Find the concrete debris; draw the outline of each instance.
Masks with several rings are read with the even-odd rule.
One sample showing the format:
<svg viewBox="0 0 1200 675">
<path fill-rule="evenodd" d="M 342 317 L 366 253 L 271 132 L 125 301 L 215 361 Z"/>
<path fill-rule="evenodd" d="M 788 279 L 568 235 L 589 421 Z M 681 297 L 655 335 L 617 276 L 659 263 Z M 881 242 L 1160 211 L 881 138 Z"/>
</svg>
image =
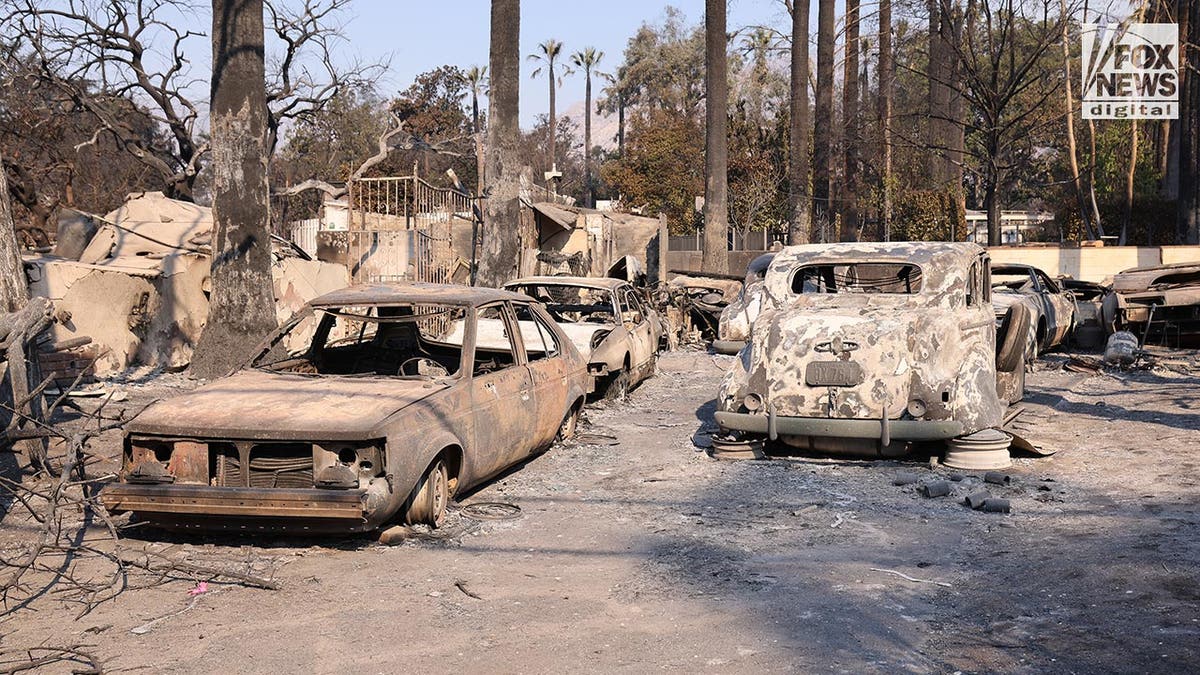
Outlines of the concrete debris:
<svg viewBox="0 0 1200 675">
<path fill-rule="evenodd" d="M 24 259 L 32 296 L 51 299 L 64 318 L 52 330 L 52 340 L 61 342 L 87 335 L 92 344 L 69 350 L 71 356 L 63 362 L 83 368 L 94 359 L 94 374 L 110 374 L 138 364 L 178 370 L 187 366 L 208 314 L 210 251 L 213 222 L 210 208 L 166 198 L 161 193 L 134 193 L 124 205 L 103 217 L 90 217 L 100 224 L 84 249 L 75 254 L 87 232 L 83 225 L 68 225 L 72 237 L 52 255 Z M 349 275 L 343 266 L 301 259 L 290 245 L 276 247 L 273 270 L 279 321 L 286 320 L 308 300 L 349 283 Z M 76 375 L 68 369 L 62 376 Z"/>
<path fill-rule="evenodd" d="M 1008 486 L 1012 481 L 1012 476 L 1001 472 L 990 471 L 985 473 L 983 479 L 985 483 Z"/>
<path fill-rule="evenodd" d="M 952 493 L 951 482 L 942 480 L 928 483 L 921 486 L 920 491 L 923 496 L 927 498 L 933 498 L 946 496 Z"/>
</svg>

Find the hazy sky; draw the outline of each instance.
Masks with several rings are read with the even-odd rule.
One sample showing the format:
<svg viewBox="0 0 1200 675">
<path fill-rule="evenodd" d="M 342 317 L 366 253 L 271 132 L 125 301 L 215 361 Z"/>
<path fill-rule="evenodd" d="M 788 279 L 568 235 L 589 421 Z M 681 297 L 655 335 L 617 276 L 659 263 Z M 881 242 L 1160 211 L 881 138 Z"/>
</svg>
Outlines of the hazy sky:
<svg viewBox="0 0 1200 675">
<path fill-rule="evenodd" d="M 490 7 L 488 0 L 450 0 L 436 3 L 428 0 L 355 0 L 348 7 L 344 32 L 350 46 L 364 59 L 377 59 L 390 53 L 392 66 L 381 86 L 381 93 L 389 96 L 410 83 L 415 75 L 447 63 L 464 67 L 488 63 Z M 522 0 L 521 5 L 521 46 L 522 58 L 521 125 L 529 127 L 537 115 L 548 111 L 547 86 L 544 76 L 532 81 L 529 76 L 537 66 L 523 57 L 534 52 L 537 44 L 552 37 L 563 42 L 568 55 L 590 45 L 606 53 L 599 70 L 606 70 L 619 64 L 627 41 L 644 22 L 658 23 L 664 16 L 664 8 L 671 4 L 681 9 L 691 24 L 703 21 L 703 0 L 668 2 L 660 0 L 601 0 L 593 3 L 576 0 Z M 783 27 L 789 25 L 781 0 L 729 0 L 728 23 L 730 29 L 749 24 L 767 23 Z M 584 98 L 584 82 L 581 74 L 566 78 L 558 96 L 560 112 Z"/>
</svg>

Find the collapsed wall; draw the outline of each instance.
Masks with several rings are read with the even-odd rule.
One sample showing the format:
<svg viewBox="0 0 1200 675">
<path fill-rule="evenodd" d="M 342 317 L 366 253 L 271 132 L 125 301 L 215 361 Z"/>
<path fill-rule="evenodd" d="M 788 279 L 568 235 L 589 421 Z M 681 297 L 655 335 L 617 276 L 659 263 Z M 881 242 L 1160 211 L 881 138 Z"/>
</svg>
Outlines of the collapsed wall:
<svg viewBox="0 0 1200 675">
<path fill-rule="evenodd" d="M 92 343 L 56 354 L 43 364 L 43 370 L 64 375 L 88 368 L 96 374 L 108 374 L 139 365 L 176 369 L 186 368 L 207 317 L 210 286 L 208 245 L 212 229 L 211 209 L 166 198 L 159 193 L 132 194 L 127 203 L 107 216 L 77 261 L 56 255 L 25 259 L 31 296 L 52 299 L 58 320 L 52 329 L 54 342 L 89 336 Z M 290 248 L 277 247 L 272 266 L 278 320 L 283 321 L 312 298 L 350 283 L 345 266 L 301 258 Z"/>
</svg>

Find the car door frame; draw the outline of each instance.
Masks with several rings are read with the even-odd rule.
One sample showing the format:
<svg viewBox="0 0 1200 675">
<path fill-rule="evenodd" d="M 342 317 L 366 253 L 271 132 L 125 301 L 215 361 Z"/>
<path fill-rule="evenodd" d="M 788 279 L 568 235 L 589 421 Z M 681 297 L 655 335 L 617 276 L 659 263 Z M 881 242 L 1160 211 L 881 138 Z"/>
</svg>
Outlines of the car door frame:
<svg viewBox="0 0 1200 675">
<path fill-rule="evenodd" d="M 617 317 L 629 335 L 630 347 L 630 361 L 631 369 L 637 372 L 640 380 L 648 375 L 649 365 L 657 351 L 657 347 L 646 309 L 641 305 L 636 293 L 630 285 L 622 284 L 615 289 L 614 298 L 618 303 L 620 312 Z M 635 305 L 632 309 L 640 315 L 640 321 L 629 323 L 625 321 L 624 313 L 630 310 L 628 303 L 631 297 Z"/>
<path fill-rule="evenodd" d="M 476 480 L 483 480 L 499 473 L 529 456 L 536 449 L 530 441 L 534 426 L 533 384 L 519 328 L 508 300 L 480 304 L 472 308 L 472 334 L 470 360 L 466 362 L 471 371 L 469 384 L 472 408 L 472 423 L 473 467 L 477 471 Z M 513 366 L 480 375 L 475 373 L 476 356 L 479 344 L 479 322 L 482 312 L 498 306 L 514 358 Z M 497 415 L 502 415 L 511 424 L 500 424 Z M 504 447 L 506 441 L 512 445 Z"/>
</svg>

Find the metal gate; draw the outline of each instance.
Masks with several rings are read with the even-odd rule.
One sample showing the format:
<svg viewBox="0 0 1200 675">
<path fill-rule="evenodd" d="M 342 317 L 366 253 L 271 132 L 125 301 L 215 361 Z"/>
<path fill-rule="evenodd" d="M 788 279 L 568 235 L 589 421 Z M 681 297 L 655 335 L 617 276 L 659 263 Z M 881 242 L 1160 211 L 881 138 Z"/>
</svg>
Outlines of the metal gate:
<svg viewBox="0 0 1200 675">
<path fill-rule="evenodd" d="M 350 183 L 348 192 L 350 213 L 346 242 L 348 265 L 354 282 L 382 282 L 408 280 L 441 283 L 449 283 L 455 263 L 452 221 L 457 220 L 469 222 L 474 217 L 470 196 L 454 190 L 435 187 L 416 176 L 359 179 Z"/>
</svg>

